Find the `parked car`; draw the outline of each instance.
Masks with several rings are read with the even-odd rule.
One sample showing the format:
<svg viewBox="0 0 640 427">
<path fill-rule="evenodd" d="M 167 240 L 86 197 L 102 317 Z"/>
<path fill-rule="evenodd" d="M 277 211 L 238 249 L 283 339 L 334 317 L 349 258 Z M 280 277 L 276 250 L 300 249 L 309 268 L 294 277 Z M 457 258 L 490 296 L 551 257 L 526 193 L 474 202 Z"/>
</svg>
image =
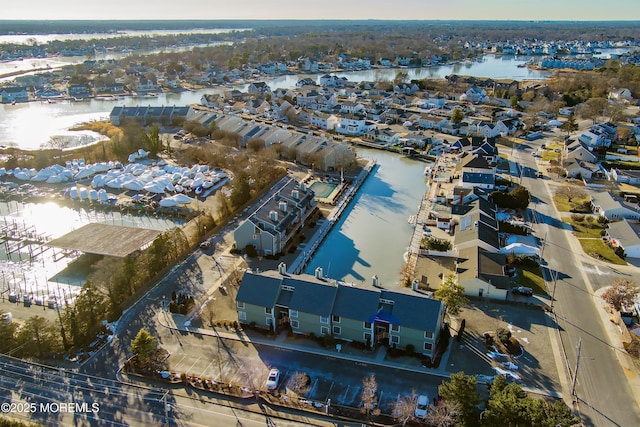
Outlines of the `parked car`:
<svg viewBox="0 0 640 427">
<path fill-rule="evenodd" d="M 210 240 L 206 240 L 201 243 L 200 243 L 199 247 L 202 249 L 206 249 L 210 248 L 212 244 Z"/>
<path fill-rule="evenodd" d="M 541 171 L 537 171 L 539 172 L 536 172 L 536 178 L 543 178 L 544 176 L 542 172 Z"/>
<path fill-rule="evenodd" d="M 428 409 L 429 400 L 427 396 L 425 395 L 421 395 L 416 398 L 415 416 L 418 418 L 422 418 L 426 417 L 426 416 Z"/>
<path fill-rule="evenodd" d="M 280 371 L 276 368 L 274 368 L 270 370 L 266 383 L 266 388 L 269 390 L 275 390 L 278 386 L 279 381 L 280 377 Z"/>
<path fill-rule="evenodd" d="M 522 286 L 518 286 L 518 287 L 513 288 L 512 292 L 515 294 L 517 294 L 527 296 L 531 296 L 533 295 L 533 291 L 532 288 Z"/>
</svg>

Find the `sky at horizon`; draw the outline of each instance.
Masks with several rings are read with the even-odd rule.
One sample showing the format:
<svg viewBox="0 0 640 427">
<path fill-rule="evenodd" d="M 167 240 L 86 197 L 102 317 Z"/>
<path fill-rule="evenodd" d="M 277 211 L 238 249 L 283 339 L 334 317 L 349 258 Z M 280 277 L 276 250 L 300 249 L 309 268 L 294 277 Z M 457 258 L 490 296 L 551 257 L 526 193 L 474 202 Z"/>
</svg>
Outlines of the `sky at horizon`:
<svg viewBox="0 0 640 427">
<path fill-rule="evenodd" d="M 83 0 L 23 0 L 4 5 L 0 20 L 48 20 L 79 19 L 115 20 L 138 19 L 142 20 L 161 19 L 199 19 L 210 20 L 233 19 L 347 19 L 351 20 L 370 19 L 395 20 L 548 20 L 576 21 L 640 20 L 640 0 L 609 0 L 605 3 L 601 0 L 395 0 L 326 0 L 310 4 L 299 0 L 244 0 L 240 2 L 201 0 L 155 0 L 151 2 L 140 0 L 112 0 L 108 2 L 94 2 Z"/>
</svg>

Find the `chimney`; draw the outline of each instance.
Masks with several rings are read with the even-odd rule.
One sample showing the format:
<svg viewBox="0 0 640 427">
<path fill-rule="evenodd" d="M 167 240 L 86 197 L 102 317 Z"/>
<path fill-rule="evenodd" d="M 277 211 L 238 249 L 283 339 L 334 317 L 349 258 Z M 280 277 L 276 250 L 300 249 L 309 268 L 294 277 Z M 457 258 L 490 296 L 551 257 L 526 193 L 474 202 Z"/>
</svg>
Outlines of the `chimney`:
<svg viewBox="0 0 640 427">
<path fill-rule="evenodd" d="M 299 191 L 297 190 L 292 190 L 291 194 L 294 199 L 297 200 L 299 199 Z"/>
<path fill-rule="evenodd" d="M 278 270 L 279 274 L 284 275 L 286 275 L 287 271 L 287 267 L 285 263 L 283 262 L 282 262 L 278 264 Z"/>
<path fill-rule="evenodd" d="M 277 222 L 278 222 L 278 212 L 276 211 L 270 211 L 269 213 L 269 217 L 272 221 Z"/>
<path fill-rule="evenodd" d="M 418 291 L 419 289 L 419 283 L 417 279 L 414 279 L 412 282 L 412 290 L 414 291 Z"/>
<path fill-rule="evenodd" d="M 300 189 L 305 192 L 307 191 L 307 184 L 303 182 L 303 183 L 300 184 Z"/>
<path fill-rule="evenodd" d="M 279 202 L 279 209 L 283 212 L 287 212 L 287 202 L 283 200 Z"/>
<path fill-rule="evenodd" d="M 376 275 L 375 274 L 372 278 L 372 284 L 374 287 L 378 287 L 379 285 L 379 277 Z"/>
<path fill-rule="evenodd" d="M 322 279 L 323 277 L 323 271 L 322 267 L 317 267 L 315 270 L 315 277 L 319 279 Z"/>
</svg>

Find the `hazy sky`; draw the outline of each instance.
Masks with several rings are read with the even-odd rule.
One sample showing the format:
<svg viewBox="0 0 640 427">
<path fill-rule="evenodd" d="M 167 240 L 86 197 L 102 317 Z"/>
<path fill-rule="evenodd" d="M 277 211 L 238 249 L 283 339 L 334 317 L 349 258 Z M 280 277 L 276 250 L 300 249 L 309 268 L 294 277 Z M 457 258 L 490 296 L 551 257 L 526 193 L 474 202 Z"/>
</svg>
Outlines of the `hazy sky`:
<svg viewBox="0 0 640 427">
<path fill-rule="evenodd" d="M 3 4 L 0 19 L 220 19 L 351 19 L 490 20 L 640 20 L 640 0 L 318 0 L 314 1 L 296 0 L 112 0 L 105 1 L 85 0 L 14 0 Z"/>
</svg>

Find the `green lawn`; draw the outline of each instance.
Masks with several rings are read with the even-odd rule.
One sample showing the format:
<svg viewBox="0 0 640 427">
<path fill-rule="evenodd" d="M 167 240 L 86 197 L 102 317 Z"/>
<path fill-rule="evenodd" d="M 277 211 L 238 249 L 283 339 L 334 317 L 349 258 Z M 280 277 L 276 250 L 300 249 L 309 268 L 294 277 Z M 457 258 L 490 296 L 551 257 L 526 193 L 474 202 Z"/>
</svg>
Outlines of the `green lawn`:
<svg viewBox="0 0 640 427">
<path fill-rule="evenodd" d="M 612 249 L 608 246 L 600 239 L 579 239 L 584 252 L 590 256 L 594 257 L 613 264 L 622 265 L 626 265 L 626 262 L 617 256 Z"/>
<path fill-rule="evenodd" d="M 589 223 L 585 220 L 586 221 L 577 222 L 569 218 L 563 218 L 563 222 L 569 223 L 573 227 L 574 233 L 578 238 L 599 238 L 601 237 L 600 233 L 603 228 L 601 224 L 594 220 L 593 222 Z"/>
<path fill-rule="evenodd" d="M 519 285 L 532 288 L 535 295 L 536 294 L 547 294 L 547 290 L 545 284 L 544 279 L 542 275 L 542 271 L 540 267 L 533 267 L 526 266 L 517 268 L 518 274 L 517 280 Z"/>
<path fill-rule="evenodd" d="M 570 212 L 571 210 L 576 208 L 586 202 L 589 201 L 589 197 L 581 198 L 573 198 L 571 202 L 569 202 L 567 197 L 563 195 L 554 195 L 553 199 L 555 204 L 558 211 Z"/>
<path fill-rule="evenodd" d="M 560 156 L 561 153 L 557 153 L 552 150 L 544 150 L 544 152 L 542 154 L 542 160 L 545 161 L 557 160 Z"/>
</svg>

